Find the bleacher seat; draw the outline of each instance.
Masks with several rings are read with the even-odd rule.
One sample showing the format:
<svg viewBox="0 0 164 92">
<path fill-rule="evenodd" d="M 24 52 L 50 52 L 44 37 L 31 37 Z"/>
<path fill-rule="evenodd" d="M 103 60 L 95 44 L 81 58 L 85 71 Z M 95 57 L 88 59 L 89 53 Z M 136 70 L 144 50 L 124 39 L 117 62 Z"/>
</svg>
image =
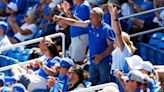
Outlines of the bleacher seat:
<svg viewBox="0 0 164 92">
<path fill-rule="evenodd" d="M 22 51 L 21 52 L 18 58 L 18 61 L 23 62 L 28 60 L 33 51 L 30 49 L 25 49 Z"/>
<path fill-rule="evenodd" d="M 15 64 L 19 62 L 15 59 L 8 57 L 9 56 L 0 55 L 0 66 L 3 67 L 13 64 Z M 4 74 L 8 76 L 12 76 L 11 70 L 10 70 L 3 71 Z"/>
<path fill-rule="evenodd" d="M 149 44 L 144 43 L 140 42 L 139 44 L 138 42 L 139 46 L 138 50 L 140 50 L 139 53 L 140 51 L 139 55 L 143 58 L 144 56 L 144 60 L 147 60 L 151 62 L 152 64 L 157 65 L 163 65 L 164 63 L 164 58 L 163 60 L 164 52 L 163 50 L 162 50 L 149 45 Z M 143 47 L 145 51 L 146 49 L 146 53 L 143 53 Z"/>
<path fill-rule="evenodd" d="M 151 37 L 149 43 L 149 45 L 156 47 L 158 45 L 161 38 L 164 37 L 164 34 L 161 32 L 157 32 L 159 33 L 154 33 Z"/>
<path fill-rule="evenodd" d="M 0 66 L 3 67 L 9 64 L 8 63 L 7 61 L 9 60 L 9 57 L 2 55 L 0 55 Z"/>
<path fill-rule="evenodd" d="M 23 49 L 24 51 L 24 48 L 20 47 L 16 47 L 16 48 L 9 50 L 9 51 L 7 56 L 17 59 L 20 54 Z"/>
<path fill-rule="evenodd" d="M 9 50 L 4 50 L 6 51 L 2 51 L 1 54 L 2 55 L 7 55 Z"/>
<path fill-rule="evenodd" d="M 159 42 L 158 46 L 156 47 L 162 50 L 164 50 L 164 35 Z"/>
</svg>

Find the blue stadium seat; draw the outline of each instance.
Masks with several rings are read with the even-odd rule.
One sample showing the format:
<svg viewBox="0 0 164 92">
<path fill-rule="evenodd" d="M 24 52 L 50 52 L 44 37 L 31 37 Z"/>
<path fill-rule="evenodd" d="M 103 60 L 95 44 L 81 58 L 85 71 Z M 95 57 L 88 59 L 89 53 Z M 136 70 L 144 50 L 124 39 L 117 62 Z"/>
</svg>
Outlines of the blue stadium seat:
<svg viewBox="0 0 164 92">
<path fill-rule="evenodd" d="M 138 43 L 139 47 L 138 45 L 139 48 L 138 49 L 140 53 L 139 54 L 142 58 L 143 60 L 147 60 L 147 46 L 143 43 Z"/>
<path fill-rule="evenodd" d="M 22 51 L 21 52 L 18 58 L 18 61 L 23 62 L 28 60 L 30 56 L 33 52 L 31 49 L 25 49 Z"/>
<path fill-rule="evenodd" d="M 9 58 L 8 65 L 12 65 L 18 63 L 19 61 L 18 60 L 13 58 Z"/>
<path fill-rule="evenodd" d="M 159 45 L 158 43 L 157 48 L 162 49 L 160 50 L 164 50 L 164 35 L 159 42 Z"/>
<path fill-rule="evenodd" d="M 156 57 L 157 55 L 156 59 L 157 65 L 164 65 L 164 57 L 163 59 L 164 55 L 164 51 L 160 50 L 159 49 L 158 53 L 155 54 L 157 54 Z"/>
<path fill-rule="evenodd" d="M 17 60 L 14 60 L 7 56 L 0 55 L 0 66 L 2 67 L 10 65 L 11 61 L 12 63 L 15 62 L 16 64 Z M 2 72 L 4 73 L 4 74 L 8 76 L 12 76 L 12 74 L 11 70 L 7 70 Z"/>
<path fill-rule="evenodd" d="M 160 39 L 164 36 L 164 34 L 160 32 L 156 33 L 154 33 L 150 39 L 149 44 L 150 45 L 156 47 L 159 43 Z"/>
<path fill-rule="evenodd" d="M 2 51 L 1 54 L 2 55 L 7 55 L 9 50 L 4 50 L 6 51 Z"/>
<path fill-rule="evenodd" d="M 164 65 L 164 61 L 163 57 L 164 55 L 164 51 L 156 48 L 147 44 L 140 42 L 141 43 L 137 43 L 139 44 L 139 48 L 138 49 L 140 53 L 139 54 L 144 60 L 148 60 L 149 61 L 153 64 L 158 65 Z M 146 50 L 146 53 L 143 53 L 144 50 Z"/>
<path fill-rule="evenodd" d="M 0 55 L 0 66 L 3 67 L 8 65 L 9 57 L 2 55 Z"/>
<path fill-rule="evenodd" d="M 9 51 L 7 56 L 17 59 L 20 54 L 21 51 L 25 49 L 21 47 L 16 47 L 16 48 L 9 50 Z"/>
</svg>

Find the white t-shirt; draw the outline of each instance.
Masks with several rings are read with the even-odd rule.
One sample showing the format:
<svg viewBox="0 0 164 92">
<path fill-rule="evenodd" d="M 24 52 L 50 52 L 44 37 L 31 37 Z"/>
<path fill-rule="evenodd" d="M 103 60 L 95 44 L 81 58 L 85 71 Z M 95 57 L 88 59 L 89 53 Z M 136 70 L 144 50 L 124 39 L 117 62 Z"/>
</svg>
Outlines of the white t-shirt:
<svg viewBox="0 0 164 92">
<path fill-rule="evenodd" d="M 26 23 L 22 25 L 21 28 L 23 30 L 27 29 L 33 32 L 32 33 L 32 34 L 27 35 L 23 35 L 20 33 L 19 32 L 14 35 L 15 37 L 21 41 L 24 41 L 28 39 L 32 39 L 34 35 L 37 30 L 37 26 L 34 24 L 30 24 Z"/>
<path fill-rule="evenodd" d="M 124 16 L 126 16 L 134 13 L 133 9 L 129 3 L 123 3 L 121 6 L 121 14 Z"/>
<path fill-rule="evenodd" d="M 86 88 L 81 82 L 74 90 L 80 90 L 78 89 Z M 73 90 L 72 90 L 72 91 L 73 91 Z"/>
<path fill-rule="evenodd" d="M 12 45 L 11 44 L 11 43 L 6 35 L 5 35 L 3 39 L 1 40 L 0 41 L 0 48 L 3 47 Z"/>
<path fill-rule="evenodd" d="M 116 47 L 112 53 L 112 63 L 111 70 L 116 70 L 114 69 L 123 70 L 125 69 L 126 60 L 125 62 L 125 57 L 127 57 L 131 56 L 132 53 L 129 47 L 125 44 L 124 50 L 122 52 L 121 49 L 117 47 L 117 49 Z"/>
<path fill-rule="evenodd" d="M 160 13 L 160 17 L 162 20 L 163 21 L 159 21 L 157 18 L 156 16 L 153 20 L 153 22 L 158 23 L 159 26 L 164 26 L 164 11 L 163 9 Z"/>
</svg>

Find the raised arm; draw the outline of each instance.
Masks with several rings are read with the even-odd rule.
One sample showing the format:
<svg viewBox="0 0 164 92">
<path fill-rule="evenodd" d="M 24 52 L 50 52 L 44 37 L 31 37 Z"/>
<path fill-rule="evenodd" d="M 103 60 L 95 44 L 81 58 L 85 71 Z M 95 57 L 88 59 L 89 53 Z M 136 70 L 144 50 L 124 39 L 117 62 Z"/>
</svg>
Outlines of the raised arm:
<svg viewBox="0 0 164 92">
<path fill-rule="evenodd" d="M 117 8 L 113 7 L 113 6 L 111 3 L 108 8 L 111 15 L 111 19 L 112 27 L 114 31 L 116 36 L 117 42 L 118 47 L 121 49 L 122 52 L 125 46 L 125 43 L 122 38 L 122 29 L 120 23 L 118 19 L 118 12 Z"/>
<path fill-rule="evenodd" d="M 62 17 L 63 16 L 54 15 L 53 20 L 54 21 L 58 22 L 61 21 L 69 25 L 74 26 L 82 27 L 86 28 L 88 26 L 89 22 L 90 21 L 81 21 L 70 18 Z"/>
</svg>

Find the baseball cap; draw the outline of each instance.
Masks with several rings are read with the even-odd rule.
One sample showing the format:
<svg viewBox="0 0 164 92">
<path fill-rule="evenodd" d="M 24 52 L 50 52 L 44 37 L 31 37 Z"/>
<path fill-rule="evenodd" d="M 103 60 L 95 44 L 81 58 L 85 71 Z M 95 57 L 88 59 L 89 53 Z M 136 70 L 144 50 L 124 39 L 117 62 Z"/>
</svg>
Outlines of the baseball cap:
<svg viewBox="0 0 164 92">
<path fill-rule="evenodd" d="M 109 85 L 105 87 L 100 91 L 97 92 L 120 92 L 117 84 L 115 83 L 111 83 L 113 82 L 109 83 Z"/>
<path fill-rule="evenodd" d="M 125 61 L 126 60 L 128 65 L 131 69 L 135 69 L 134 66 L 136 66 L 142 63 L 143 61 L 143 60 L 140 56 L 136 55 L 134 55 L 130 57 L 125 57 Z"/>
<path fill-rule="evenodd" d="M 17 83 L 12 86 L 12 90 L 18 92 L 25 92 L 26 90 L 25 86 L 24 85 L 20 83 Z"/>
<path fill-rule="evenodd" d="M 8 28 L 8 24 L 6 22 L 2 21 L 0 21 L 0 28 L 3 29 L 4 33 Z"/>
<path fill-rule="evenodd" d="M 73 60 L 72 60 L 68 58 L 62 58 L 60 62 L 60 67 L 68 67 L 68 68 L 74 65 L 74 64 Z"/>
<path fill-rule="evenodd" d="M 146 70 L 152 73 L 154 73 L 154 71 L 155 71 L 153 66 L 152 63 L 149 62 L 149 61 L 145 61 L 140 64 L 136 66 L 134 66 L 134 68 L 139 70 L 142 69 Z"/>
<path fill-rule="evenodd" d="M 131 80 L 136 81 L 141 83 L 145 83 L 147 81 L 143 80 L 148 76 L 145 74 L 144 74 L 141 72 L 137 70 L 132 70 L 126 75 L 128 76 L 122 76 L 121 78 L 126 81 L 129 80 Z"/>
<path fill-rule="evenodd" d="M 16 3 L 10 2 L 11 3 L 7 4 L 7 7 L 11 9 L 16 12 L 18 11 L 18 7 Z"/>
</svg>

